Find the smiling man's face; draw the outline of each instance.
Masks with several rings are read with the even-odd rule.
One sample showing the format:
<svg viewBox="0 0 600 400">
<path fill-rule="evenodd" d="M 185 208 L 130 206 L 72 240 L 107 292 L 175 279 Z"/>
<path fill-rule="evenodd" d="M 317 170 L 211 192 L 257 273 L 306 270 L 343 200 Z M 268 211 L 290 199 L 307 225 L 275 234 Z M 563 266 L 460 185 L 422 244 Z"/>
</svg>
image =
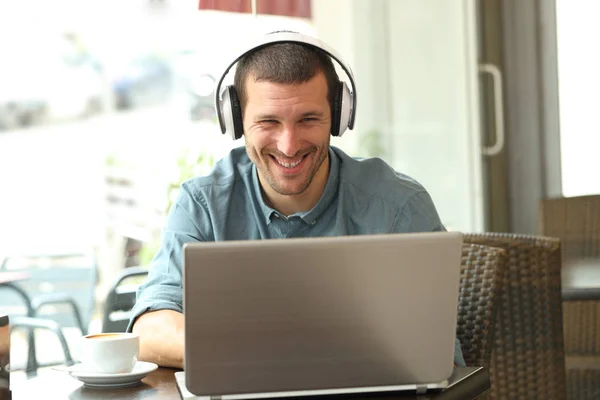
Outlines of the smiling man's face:
<svg viewBox="0 0 600 400">
<path fill-rule="evenodd" d="M 327 83 L 325 77 L 321 72 L 306 82 L 295 84 L 282 84 L 265 81 L 256 81 L 251 74 L 246 81 L 246 89 L 247 99 L 243 116 L 244 131 L 247 154 L 257 168 L 262 187 L 268 196 L 272 197 L 275 193 L 284 196 L 320 196 L 328 175 L 328 155 L 330 139 L 331 115 L 327 94 Z"/>
</svg>

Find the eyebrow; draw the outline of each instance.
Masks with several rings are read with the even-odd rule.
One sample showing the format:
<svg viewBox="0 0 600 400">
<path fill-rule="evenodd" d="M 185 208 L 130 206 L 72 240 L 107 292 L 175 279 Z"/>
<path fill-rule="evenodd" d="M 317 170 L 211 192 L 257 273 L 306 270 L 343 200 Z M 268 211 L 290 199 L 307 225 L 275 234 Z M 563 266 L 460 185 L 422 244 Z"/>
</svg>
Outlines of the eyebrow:
<svg viewBox="0 0 600 400">
<path fill-rule="evenodd" d="M 315 111 L 310 111 L 302 114 L 301 113 L 301 118 L 312 117 L 323 117 L 325 113 L 321 112 Z"/>
<path fill-rule="evenodd" d="M 280 118 L 278 115 L 272 114 L 260 114 L 256 116 L 255 116 L 254 120 L 256 121 L 265 120 L 277 120 Z M 299 118 L 316 117 L 322 118 L 324 115 L 324 113 L 317 111 L 308 111 L 301 114 Z"/>
<path fill-rule="evenodd" d="M 266 120 L 271 120 L 271 119 L 275 120 L 279 118 L 277 115 L 273 114 L 258 114 L 260 115 L 256 115 L 254 118 L 255 121 Z"/>
</svg>

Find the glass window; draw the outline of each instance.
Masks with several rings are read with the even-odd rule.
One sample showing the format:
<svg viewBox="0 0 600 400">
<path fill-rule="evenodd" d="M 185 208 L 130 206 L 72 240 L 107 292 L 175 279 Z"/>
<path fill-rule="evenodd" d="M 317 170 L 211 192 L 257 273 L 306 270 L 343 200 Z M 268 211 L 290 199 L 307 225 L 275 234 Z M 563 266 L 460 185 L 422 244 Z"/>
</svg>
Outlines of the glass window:
<svg viewBox="0 0 600 400">
<path fill-rule="evenodd" d="M 600 180 L 590 177 L 595 177 L 595 171 L 600 170 L 597 152 L 600 147 L 600 125 L 598 121 L 598 94 L 600 90 L 600 54 L 597 50 L 597 39 L 600 34 L 600 27 L 596 21 L 600 13 L 600 3 L 596 1 L 572 0 L 570 1 L 556 1 L 557 21 L 557 33 L 561 142 L 562 182 L 564 196 L 575 196 L 600 193 Z"/>
</svg>

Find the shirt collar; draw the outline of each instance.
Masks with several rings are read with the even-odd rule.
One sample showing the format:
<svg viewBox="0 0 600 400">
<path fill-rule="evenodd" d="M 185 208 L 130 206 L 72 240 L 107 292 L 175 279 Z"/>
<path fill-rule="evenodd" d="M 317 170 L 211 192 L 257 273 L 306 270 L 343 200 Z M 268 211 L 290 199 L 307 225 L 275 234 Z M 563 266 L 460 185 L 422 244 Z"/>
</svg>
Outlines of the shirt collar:
<svg viewBox="0 0 600 400">
<path fill-rule="evenodd" d="M 335 197 L 337 193 L 337 184 L 339 179 L 340 167 L 340 162 L 334 151 L 330 147 L 329 152 L 330 167 L 328 179 L 323 193 L 320 199 L 312 209 L 306 212 L 301 212 L 291 215 L 300 217 L 305 223 L 310 224 L 315 222 L 328 207 Z M 279 214 L 276 210 L 268 206 L 264 200 L 256 166 L 252 165 L 252 175 L 253 189 L 263 215 L 267 224 L 270 224 L 271 218 L 274 214 Z"/>
<path fill-rule="evenodd" d="M 252 168 L 252 181 L 254 194 L 257 202 L 258 203 L 267 224 L 268 225 L 271 221 L 271 216 L 277 211 L 266 205 L 263 196 L 258 175 L 256 166 L 253 163 Z"/>
</svg>

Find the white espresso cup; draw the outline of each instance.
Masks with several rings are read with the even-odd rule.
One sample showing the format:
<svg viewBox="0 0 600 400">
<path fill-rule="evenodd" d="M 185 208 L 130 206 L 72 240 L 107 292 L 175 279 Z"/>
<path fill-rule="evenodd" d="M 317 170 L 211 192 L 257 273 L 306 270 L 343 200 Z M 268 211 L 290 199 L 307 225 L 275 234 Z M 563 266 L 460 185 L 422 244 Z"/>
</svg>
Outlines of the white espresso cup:
<svg viewBox="0 0 600 400">
<path fill-rule="evenodd" d="M 80 357 L 83 369 L 87 372 L 111 374 L 128 373 L 132 371 L 137 361 L 139 352 L 139 338 L 137 334 L 129 333 L 102 333 L 98 334 L 92 334 L 82 337 Z"/>
</svg>

